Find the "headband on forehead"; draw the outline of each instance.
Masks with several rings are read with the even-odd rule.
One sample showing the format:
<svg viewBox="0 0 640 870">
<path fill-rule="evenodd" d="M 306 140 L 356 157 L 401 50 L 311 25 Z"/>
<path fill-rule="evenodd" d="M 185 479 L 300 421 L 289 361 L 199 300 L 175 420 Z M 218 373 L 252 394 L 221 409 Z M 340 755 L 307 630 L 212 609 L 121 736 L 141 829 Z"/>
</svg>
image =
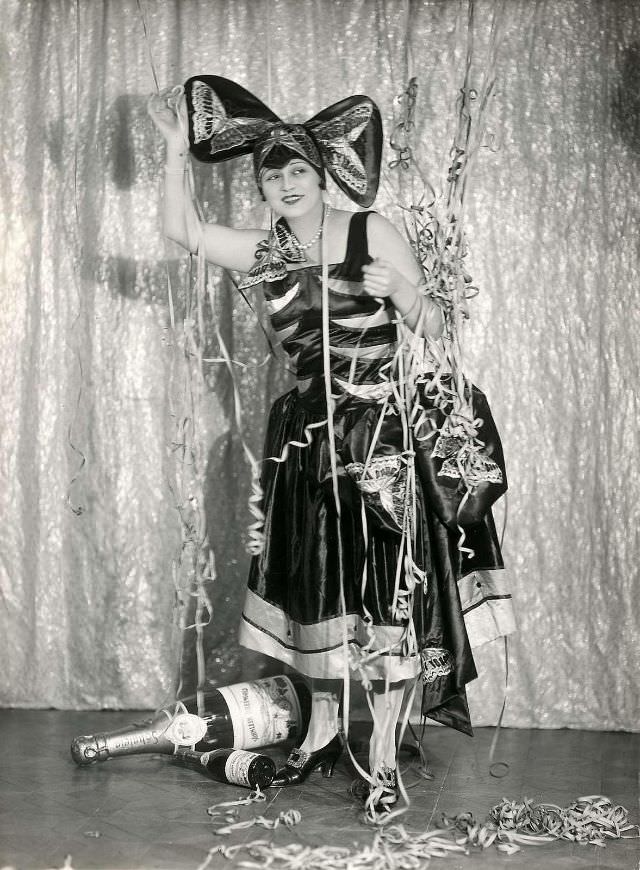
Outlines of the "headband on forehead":
<svg viewBox="0 0 640 870">
<path fill-rule="evenodd" d="M 184 83 L 188 114 L 190 150 L 197 159 L 208 162 L 222 162 L 246 154 L 253 153 L 257 181 L 261 169 L 268 156 L 277 145 L 285 146 L 313 165 L 322 177 L 324 168 L 347 196 L 362 208 L 373 204 L 378 189 L 382 148 L 382 125 L 379 110 L 370 98 L 360 95 L 351 96 L 325 109 L 302 124 L 286 124 L 256 97 L 236 83 L 218 76 L 195 76 Z"/>
<path fill-rule="evenodd" d="M 314 167 L 324 180 L 324 164 L 318 146 L 310 134 L 303 125 L 280 124 L 271 128 L 269 132 L 258 141 L 253 149 L 254 171 L 256 179 L 260 184 L 260 175 L 263 168 L 273 153 L 283 149 L 302 158 Z"/>
</svg>

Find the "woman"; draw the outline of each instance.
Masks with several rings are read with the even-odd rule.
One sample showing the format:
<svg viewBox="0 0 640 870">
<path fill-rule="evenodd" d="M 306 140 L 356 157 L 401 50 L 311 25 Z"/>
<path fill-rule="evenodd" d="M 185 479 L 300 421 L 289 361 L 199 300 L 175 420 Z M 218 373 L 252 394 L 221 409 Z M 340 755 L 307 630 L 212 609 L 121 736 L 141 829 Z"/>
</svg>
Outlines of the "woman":
<svg viewBox="0 0 640 870">
<path fill-rule="evenodd" d="M 331 208 L 325 199 L 326 172 L 358 206 L 370 206 L 378 186 L 382 137 L 378 110 L 368 97 L 351 97 L 328 108 L 303 125 L 285 124 L 249 92 L 221 77 L 200 76 L 185 83 L 185 100 L 169 91 L 150 99 L 149 112 L 166 141 L 165 234 L 192 252 L 201 249 L 212 264 L 247 273 L 243 286 L 262 285 L 271 322 L 297 374 L 297 388 L 275 402 L 268 422 L 263 465 L 264 547 L 252 562 L 239 642 L 283 661 L 312 679 L 312 710 L 307 736 L 277 775 L 273 785 L 299 784 L 316 768 L 329 776 L 342 749 L 338 728 L 339 686 L 350 666 L 373 691 L 373 727 L 369 755 L 373 801 L 386 808 L 396 800 L 396 729 L 406 681 L 422 672 L 424 687 L 423 713 L 469 732 L 464 686 L 475 674 L 456 587 L 461 562 L 457 547 L 460 495 L 458 483 L 438 493 L 431 438 L 445 418 L 419 383 L 419 423 L 407 425 L 397 349 L 399 323 L 427 339 L 439 339 L 443 326 L 441 308 L 422 291 L 423 274 L 407 242 L 386 219 L 374 212 L 352 212 Z M 183 182 L 190 148 L 195 157 L 215 162 L 252 152 L 257 185 L 273 216 L 272 229 L 238 229 L 200 222 Z M 483 487 L 490 494 L 471 518 L 469 537 L 474 551 L 467 570 L 501 566 L 501 559 L 488 505 L 503 489 L 494 483 Z M 501 460 L 498 440 L 486 448 Z"/>
</svg>

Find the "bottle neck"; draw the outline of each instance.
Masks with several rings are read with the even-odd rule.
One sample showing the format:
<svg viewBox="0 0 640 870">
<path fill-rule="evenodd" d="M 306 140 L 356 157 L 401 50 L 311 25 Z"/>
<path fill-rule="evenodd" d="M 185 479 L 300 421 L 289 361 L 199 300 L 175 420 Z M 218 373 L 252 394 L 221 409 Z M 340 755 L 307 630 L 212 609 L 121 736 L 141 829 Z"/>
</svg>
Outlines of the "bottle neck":
<svg viewBox="0 0 640 870">
<path fill-rule="evenodd" d="M 181 761 L 200 766 L 203 753 L 181 747 L 175 747 L 174 756 Z"/>
</svg>

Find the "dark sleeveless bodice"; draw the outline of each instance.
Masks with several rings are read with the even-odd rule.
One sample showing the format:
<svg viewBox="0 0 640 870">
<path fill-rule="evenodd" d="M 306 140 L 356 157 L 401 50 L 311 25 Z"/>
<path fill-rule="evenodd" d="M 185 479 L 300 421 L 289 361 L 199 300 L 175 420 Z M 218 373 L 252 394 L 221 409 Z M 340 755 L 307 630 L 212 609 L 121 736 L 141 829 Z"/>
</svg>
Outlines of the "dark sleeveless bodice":
<svg viewBox="0 0 640 870">
<path fill-rule="evenodd" d="M 329 342 L 332 391 L 335 395 L 367 401 L 377 401 L 389 388 L 381 373 L 395 355 L 396 327 L 393 321 L 393 308 L 390 303 L 370 296 L 363 288 L 362 266 L 371 261 L 368 251 L 366 227 L 368 212 L 358 212 L 353 215 L 350 222 L 345 261 L 329 266 Z M 322 324 L 322 270 L 320 264 L 293 269 L 281 280 L 264 284 L 265 296 L 272 326 L 289 358 L 296 376 L 300 399 L 310 408 L 324 403 Z"/>
</svg>

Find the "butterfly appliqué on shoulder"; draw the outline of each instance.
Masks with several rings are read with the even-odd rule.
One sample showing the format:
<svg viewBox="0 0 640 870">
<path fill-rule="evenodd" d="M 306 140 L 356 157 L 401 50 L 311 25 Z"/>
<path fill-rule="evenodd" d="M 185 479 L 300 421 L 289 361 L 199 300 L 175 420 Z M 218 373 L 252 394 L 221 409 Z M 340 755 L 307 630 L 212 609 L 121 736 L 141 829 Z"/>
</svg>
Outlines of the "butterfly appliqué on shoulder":
<svg viewBox="0 0 640 870">
<path fill-rule="evenodd" d="M 258 243 L 255 254 L 256 262 L 240 284 L 238 289 L 245 289 L 263 282 L 269 283 L 280 280 L 287 276 L 287 263 L 302 263 L 306 261 L 304 254 L 297 245 L 297 240 L 284 221 L 278 220 L 267 238 Z"/>
</svg>

